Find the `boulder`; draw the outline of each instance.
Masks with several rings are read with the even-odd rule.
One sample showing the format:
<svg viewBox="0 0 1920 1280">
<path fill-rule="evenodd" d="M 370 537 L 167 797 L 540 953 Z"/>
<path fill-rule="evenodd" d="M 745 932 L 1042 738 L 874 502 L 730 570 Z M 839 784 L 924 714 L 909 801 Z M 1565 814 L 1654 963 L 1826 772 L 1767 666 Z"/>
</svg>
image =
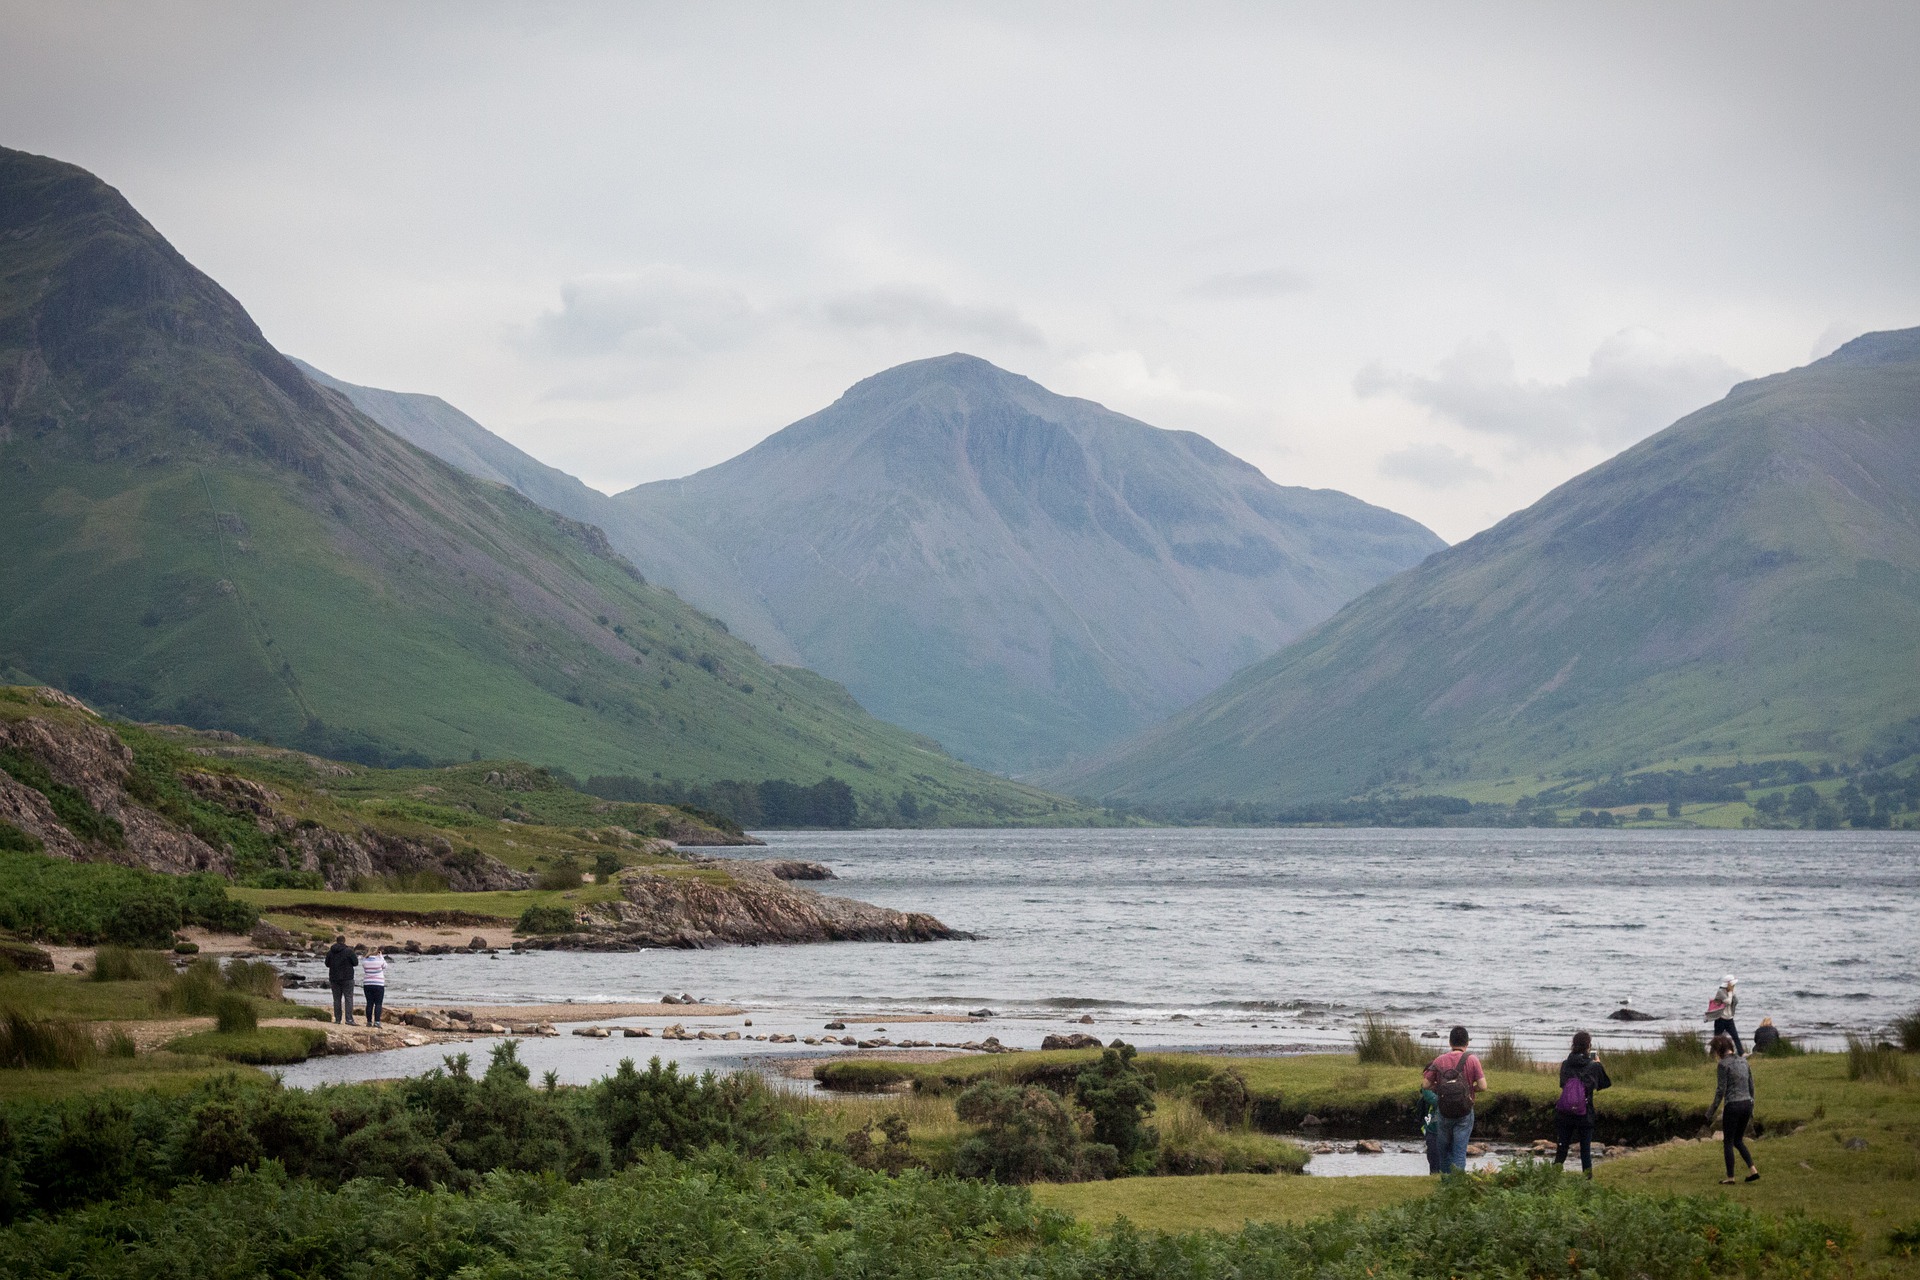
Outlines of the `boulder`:
<svg viewBox="0 0 1920 1280">
<path fill-rule="evenodd" d="M 969 1012 L 968 1017 L 983 1019 L 997 1016 L 994 1011 L 989 1008 L 982 1008 Z"/>
<path fill-rule="evenodd" d="M 845 1022 L 836 1019 L 825 1025 L 824 1030 L 843 1031 L 847 1028 Z"/>
<path fill-rule="evenodd" d="M 1657 1020 L 1657 1015 L 1632 1008 L 1624 1006 L 1606 1015 L 1608 1019 L 1625 1022 L 1647 1022 Z"/>
<path fill-rule="evenodd" d="M 1469 1157 L 1478 1157 L 1486 1155 L 1487 1149 L 1484 1144 L 1472 1143 L 1468 1147 L 1466 1153 Z"/>
<path fill-rule="evenodd" d="M 483 951 L 487 949 L 487 942 L 485 938 L 477 935 L 471 938 L 468 945 L 468 951 Z"/>
<path fill-rule="evenodd" d="M 730 1030 L 721 1035 L 720 1039 L 727 1041 L 737 1041 L 741 1039 L 741 1032 Z"/>
<path fill-rule="evenodd" d="M 1095 1021 L 1091 1014 L 1083 1014 L 1078 1020 L 1079 1023 L 1085 1025 L 1092 1025 Z"/>
<path fill-rule="evenodd" d="M 677 996 L 670 994 L 665 994 L 660 998 L 659 1003 L 665 1005 L 679 1005 L 681 1002 Z"/>
<path fill-rule="evenodd" d="M 1060 1050 L 1097 1049 L 1102 1047 L 1102 1043 L 1097 1037 L 1083 1033 L 1076 1032 L 1065 1034 L 1050 1034 L 1045 1037 L 1041 1047 L 1043 1051 Z"/>
<path fill-rule="evenodd" d="M 1324 1126 L 1325 1122 L 1323 1119 L 1312 1113 L 1308 1113 L 1302 1119 L 1301 1123 L 1303 1127 L 1319 1127 Z"/>
<path fill-rule="evenodd" d="M 1354 1143 L 1354 1152 L 1362 1154 L 1383 1154 L 1382 1144 L 1375 1140 L 1363 1139 Z"/>
</svg>

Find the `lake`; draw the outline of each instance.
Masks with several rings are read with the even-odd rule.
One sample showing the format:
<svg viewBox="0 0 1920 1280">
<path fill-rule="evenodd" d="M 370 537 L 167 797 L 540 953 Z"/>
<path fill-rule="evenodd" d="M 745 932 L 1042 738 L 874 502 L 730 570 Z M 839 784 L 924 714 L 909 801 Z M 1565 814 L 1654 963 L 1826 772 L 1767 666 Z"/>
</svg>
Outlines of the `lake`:
<svg viewBox="0 0 1920 1280">
<path fill-rule="evenodd" d="M 1501 1029 L 1544 1053 L 1584 1026 L 1608 1043 L 1642 1042 L 1665 1028 L 1704 1028 L 1699 1015 L 1723 974 L 1738 976 L 1742 1033 L 1770 1015 L 1786 1034 L 1834 1044 L 1845 1030 L 1876 1028 L 1920 1001 L 1920 836 L 1902 832 L 1131 829 L 771 833 L 768 849 L 737 852 L 820 860 L 840 877 L 823 890 L 933 914 L 979 939 L 929 944 L 839 944 L 706 950 L 402 958 L 394 967 L 393 1004 L 643 1000 L 681 991 L 750 1008 L 759 1031 L 816 1029 L 827 1014 L 996 1011 L 991 1028 L 924 1030 L 928 1040 L 987 1035 L 1028 1047 L 1087 1013 L 1101 1036 L 1123 1035 L 1145 1047 L 1343 1045 L 1363 1010 L 1379 1011 L 1423 1034 L 1465 1021 L 1479 1042 Z M 664 1051 L 661 1043 L 578 1042 L 546 1048 L 541 1058 Z M 333 1078 L 374 1069 L 323 1058 L 289 1074 Z M 1656 1016 L 1643 1025 L 1609 1022 L 1605 1015 L 1626 1003 Z"/>
</svg>

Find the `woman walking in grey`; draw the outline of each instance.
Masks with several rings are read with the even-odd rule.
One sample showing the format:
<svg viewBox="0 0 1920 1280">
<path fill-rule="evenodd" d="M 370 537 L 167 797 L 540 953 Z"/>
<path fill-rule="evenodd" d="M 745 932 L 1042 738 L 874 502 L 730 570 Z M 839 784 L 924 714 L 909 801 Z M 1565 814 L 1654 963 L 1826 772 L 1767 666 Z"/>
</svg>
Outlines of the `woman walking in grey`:
<svg viewBox="0 0 1920 1280">
<path fill-rule="evenodd" d="M 1760 1174 L 1745 1141 L 1745 1135 L 1754 1111 L 1754 1094 L 1750 1063 L 1738 1054 L 1733 1039 L 1723 1033 L 1715 1036 L 1711 1048 L 1717 1060 L 1717 1077 L 1716 1092 L 1708 1114 L 1708 1129 L 1710 1133 L 1714 1115 L 1725 1105 L 1722 1127 L 1726 1176 L 1721 1185 L 1731 1185 L 1736 1182 L 1734 1157 L 1736 1149 L 1750 1170 L 1744 1181 L 1758 1181 Z"/>
<path fill-rule="evenodd" d="M 1745 1057 L 1745 1049 L 1735 1023 L 1737 1004 L 1736 981 L 1733 975 L 1727 975 L 1709 1003 L 1706 1017 L 1713 1019 L 1713 1034 L 1729 1036 L 1736 1051 L 1741 1057 Z"/>
</svg>

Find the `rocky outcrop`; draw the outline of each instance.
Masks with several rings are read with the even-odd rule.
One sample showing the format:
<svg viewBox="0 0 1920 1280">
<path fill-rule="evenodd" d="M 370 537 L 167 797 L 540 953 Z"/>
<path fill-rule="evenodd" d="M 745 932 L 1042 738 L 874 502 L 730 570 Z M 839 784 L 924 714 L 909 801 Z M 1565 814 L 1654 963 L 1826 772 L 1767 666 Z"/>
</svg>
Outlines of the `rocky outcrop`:
<svg viewBox="0 0 1920 1280">
<path fill-rule="evenodd" d="M 0 756 L 12 756 L 15 768 L 0 768 L 0 819 L 39 839 L 48 854 L 78 861 L 111 861 L 168 873 L 210 871 L 230 876 L 234 873 L 232 849 L 213 845 L 140 802 L 129 790 L 135 764 L 133 753 L 108 726 L 72 696 L 50 688 L 29 691 L 51 714 L 0 719 Z M 318 872 L 329 888 L 345 888 L 361 877 L 428 872 L 441 876 L 456 891 L 528 888 L 534 880 L 471 847 L 460 848 L 447 838 L 403 836 L 369 827 L 341 831 L 289 813 L 278 793 L 254 780 L 209 770 L 190 769 L 178 772 L 177 779 L 198 800 L 251 821 L 283 850 L 292 869 Z M 70 789 L 68 808 L 76 796 L 101 820 L 85 824 L 62 818 L 53 800 L 61 788 Z M 34 774 L 37 768 L 46 776 L 24 780 L 15 773 Z"/>
<path fill-rule="evenodd" d="M 748 834 L 727 832 L 715 826 L 708 826 L 670 810 L 664 820 L 663 836 L 677 845 L 689 847 L 738 846 L 764 846 L 764 841 Z"/>
<path fill-rule="evenodd" d="M 772 863 L 743 860 L 710 860 L 687 872 L 672 874 L 642 869 L 623 873 L 621 900 L 597 907 L 603 917 L 591 930 L 542 940 L 552 948 L 606 950 L 853 941 L 919 942 L 972 937 L 949 928 L 929 914 L 901 911 L 794 887 L 774 875 Z"/>
<path fill-rule="evenodd" d="M 822 881 L 836 878 L 834 872 L 825 865 L 816 862 L 797 860 L 762 860 L 758 863 L 777 879 L 788 881 Z"/>
</svg>

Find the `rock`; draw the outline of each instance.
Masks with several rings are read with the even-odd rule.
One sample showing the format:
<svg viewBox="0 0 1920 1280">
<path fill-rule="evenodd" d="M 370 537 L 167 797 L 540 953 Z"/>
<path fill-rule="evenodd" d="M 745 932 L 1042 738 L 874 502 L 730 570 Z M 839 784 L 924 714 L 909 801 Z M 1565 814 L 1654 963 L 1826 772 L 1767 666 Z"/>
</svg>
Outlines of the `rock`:
<svg viewBox="0 0 1920 1280">
<path fill-rule="evenodd" d="M 1866 1151 L 1869 1146 L 1868 1142 L 1863 1138 L 1855 1136 L 1845 1140 L 1842 1145 L 1847 1151 Z"/>
<path fill-rule="evenodd" d="M 1302 1118 L 1301 1123 L 1303 1127 L 1319 1127 L 1324 1126 L 1325 1122 L 1323 1119 L 1312 1113 L 1308 1113 Z"/>
<path fill-rule="evenodd" d="M 1382 1144 L 1376 1140 L 1364 1139 L 1357 1141 L 1354 1145 L 1354 1152 L 1364 1154 L 1383 1154 Z"/>
<path fill-rule="evenodd" d="M 839 1039 L 839 1043 L 844 1046 L 854 1046 L 858 1043 L 853 1036 L 843 1036 Z"/>
<path fill-rule="evenodd" d="M 818 1037 L 812 1036 L 806 1036 L 802 1038 L 801 1042 L 808 1045 L 814 1045 L 819 1043 Z"/>
<path fill-rule="evenodd" d="M 402 1020 L 405 1024 L 426 1030 L 439 1031 L 447 1031 L 452 1029 L 451 1023 L 446 1019 L 430 1011 L 410 1011 L 404 1014 Z"/>
<path fill-rule="evenodd" d="M 304 940 L 293 932 L 263 920 L 255 924 L 249 935 L 250 940 L 261 947 L 282 950 L 304 947 Z"/>
<path fill-rule="evenodd" d="M 424 949 L 427 955 L 441 955 L 450 954 L 452 948 L 445 944 L 434 944 Z"/>
<path fill-rule="evenodd" d="M 768 860 L 761 863 L 773 877 L 786 881 L 821 881 L 835 879 L 835 873 L 825 865 L 815 862 L 795 860 Z"/>
<path fill-rule="evenodd" d="M 750 1018 L 743 1020 L 743 1026 L 749 1027 L 753 1026 L 753 1022 Z"/>
<path fill-rule="evenodd" d="M 473 1013 L 469 1010 L 449 1009 L 444 1011 L 444 1016 L 454 1021 L 471 1023 L 474 1019 Z"/>
<path fill-rule="evenodd" d="M 684 1005 L 697 1005 L 703 1003 L 690 994 L 683 993 L 680 998 L 680 1003 Z"/>
<path fill-rule="evenodd" d="M 1330 1154 L 1334 1153 L 1336 1149 L 1332 1144 L 1322 1142 L 1314 1145 L 1311 1149 L 1313 1154 Z"/>
<path fill-rule="evenodd" d="M 1101 1041 L 1095 1036 L 1077 1032 L 1066 1034 L 1050 1034 L 1045 1037 L 1041 1046 L 1043 1051 L 1089 1049 L 1102 1047 Z"/>
<path fill-rule="evenodd" d="M 720 1039 L 727 1041 L 737 1041 L 741 1039 L 741 1032 L 730 1030 L 720 1036 Z"/>
<path fill-rule="evenodd" d="M 844 1021 L 836 1020 L 825 1024 L 824 1030 L 842 1031 L 846 1029 L 846 1025 Z"/>
<path fill-rule="evenodd" d="M 1624 1006 L 1606 1015 L 1608 1019 L 1625 1022 L 1645 1022 L 1657 1020 L 1657 1015 L 1632 1008 Z"/>
<path fill-rule="evenodd" d="M 412 955 L 421 953 L 422 949 L 417 939 L 408 938 L 404 946 L 405 953 Z"/>
<path fill-rule="evenodd" d="M 468 951 L 483 951 L 487 949 L 487 943 L 485 938 L 477 935 L 471 938 L 468 945 Z"/>
<path fill-rule="evenodd" d="M 968 1016 L 972 1018 L 985 1019 L 997 1016 L 994 1011 L 989 1008 L 982 1008 L 970 1012 Z"/>
<path fill-rule="evenodd" d="M 1487 1153 L 1487 1149 L 1484 1144 L 1472 1143 L 1468 1146 L 1466 1154 L 1470 1157 L 1478 1157 L 1483 1156 Z"/>
<path fill-rule="evenodd" d="M 717 1038 L 714 1033 L 708 1030 L 700 1030 L 695 1037 L 697 1040 L 710 1041 Z"/>
<path fill-rule="evenodd" d="M 1092 1025 L 1095 1020 L 1090 1014 L 1086 1014 L 1077 1020 L 1080 1024 L 1087 1025 Z"/>
<path fill-rule="evenodd" d="M 646 1027 L 628 1027 L 623 1029 L 623 1036 L 626 1038 L 651 1038 L 651 1033 Z"/>
<path fill-rule="evenodd" d="M 660 999 L 658 1003 L 665 1005 L 679 1005 L 681 1002 L 677 996 L 670 994 L 665 994 Z"/>
</svg>

